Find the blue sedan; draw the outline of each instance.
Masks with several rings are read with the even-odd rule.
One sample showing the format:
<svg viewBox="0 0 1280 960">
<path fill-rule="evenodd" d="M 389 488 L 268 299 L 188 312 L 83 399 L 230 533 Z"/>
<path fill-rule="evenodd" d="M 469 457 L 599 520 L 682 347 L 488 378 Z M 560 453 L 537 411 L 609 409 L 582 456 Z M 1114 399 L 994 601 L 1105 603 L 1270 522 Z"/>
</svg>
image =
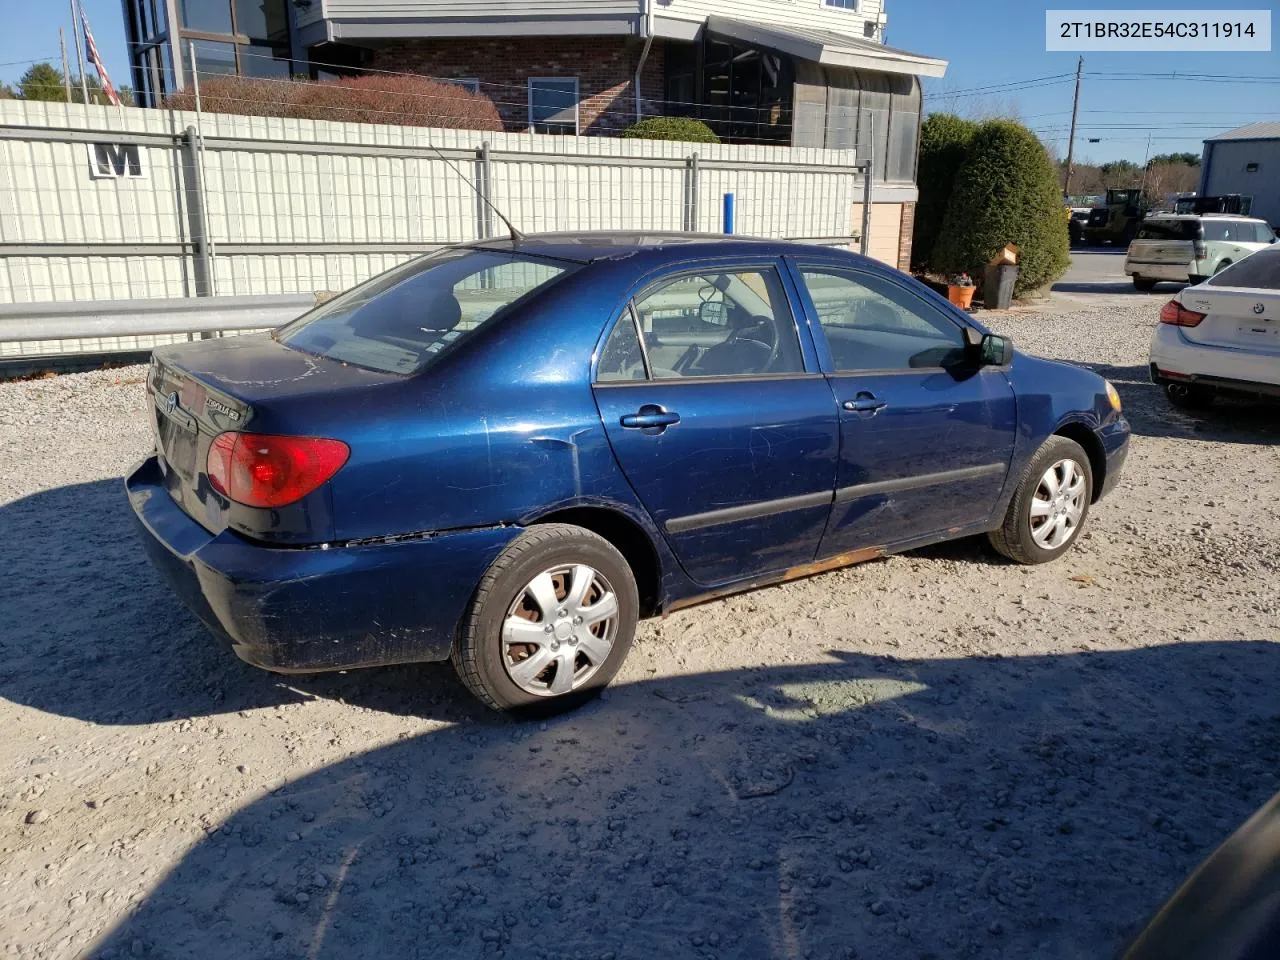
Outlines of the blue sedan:
<svg viewBox="0 0 1280 960">
<path fill-rule="evenodd" d="M 272 671 L 307 672 L 450 658 L 468 688 L 502 711 L 575 704 L 607 684 L 627 656 L 638 620 L 708 599 L 954 538 L 985 533 L 998 551 L 1020 564 L 1050 561 L 1071 547 L 1095 502 L 1120 478 L 1130 431 L 1114 387 L 1089 370 L 1026 356 L 908 276 L 848 252 L 794 244 L 688 235 L 578 234 L 495 240 L 455 246 L 384 273 L 273 332 L 156 349 L 147 383 L 157 450 L 125 480 L 147 549 L 185 603 L 245 661 Z"/>
</svg>

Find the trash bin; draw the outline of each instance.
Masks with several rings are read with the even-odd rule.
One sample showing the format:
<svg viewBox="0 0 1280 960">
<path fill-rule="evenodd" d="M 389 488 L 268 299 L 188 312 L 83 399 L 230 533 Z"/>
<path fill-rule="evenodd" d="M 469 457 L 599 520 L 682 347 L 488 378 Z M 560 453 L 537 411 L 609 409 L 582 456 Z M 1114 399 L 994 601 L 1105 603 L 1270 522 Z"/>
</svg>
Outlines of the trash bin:
<svg viewBox="0 0 1280 960">
<path fill-rule="evenodd" d="M 1020 268 L 1015 264 L 1000 264 L 986 267 L 984 276 L 983 297 L 984 307 L 989 310 L 1006 310 L 1012 306 L 1013 294 Z"/>
</svg>

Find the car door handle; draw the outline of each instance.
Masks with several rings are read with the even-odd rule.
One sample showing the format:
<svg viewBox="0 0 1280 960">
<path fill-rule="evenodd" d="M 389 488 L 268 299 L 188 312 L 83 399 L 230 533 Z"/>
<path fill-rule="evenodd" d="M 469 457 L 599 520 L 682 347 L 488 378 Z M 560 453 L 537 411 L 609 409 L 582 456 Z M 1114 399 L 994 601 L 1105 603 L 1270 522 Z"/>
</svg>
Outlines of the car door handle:
<svg viewBox="0 0 1280 960">
<path fill-rule="evenodd" d="M 844 410 L 851 412 L 875 412 L 887 405 L 887 401 L 882 400 L 867 392 L 861 392 L 852 400 L 846 400 L 842 405 Z"/>
<path fill-rule="evenodd" d="M 620 424 L 623 428 L 638 429 L 665 428 L 680 422 L 680 415 L 656 405 L 646 404 L 633 414 L 623 415 L 620 419 Z"/>
</svg>

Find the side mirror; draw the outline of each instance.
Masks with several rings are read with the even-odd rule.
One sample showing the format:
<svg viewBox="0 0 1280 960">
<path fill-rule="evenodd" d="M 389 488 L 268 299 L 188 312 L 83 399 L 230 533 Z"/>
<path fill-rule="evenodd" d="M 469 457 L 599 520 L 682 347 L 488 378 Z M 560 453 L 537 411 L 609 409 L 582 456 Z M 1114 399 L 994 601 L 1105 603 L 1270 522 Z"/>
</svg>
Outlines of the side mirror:
<svg viewBox="0 0 1280 960">
<path fill-rule="evenodd" d="M 1009 338 L 996 335 L 988 335 L 983 338 L 981 345 L 981 365 L 1000 366 L 1006 366 L 1013 360 L 1013 341 Z"/>
<path fill-rule="evenodd" d="M 973 327 L 964 327 L 965 352 L 975 366 L 1004 366 L 1011 362 L 1013 354 L 1012 339 L 991 334 L 985 335 Z"/>
</svg>

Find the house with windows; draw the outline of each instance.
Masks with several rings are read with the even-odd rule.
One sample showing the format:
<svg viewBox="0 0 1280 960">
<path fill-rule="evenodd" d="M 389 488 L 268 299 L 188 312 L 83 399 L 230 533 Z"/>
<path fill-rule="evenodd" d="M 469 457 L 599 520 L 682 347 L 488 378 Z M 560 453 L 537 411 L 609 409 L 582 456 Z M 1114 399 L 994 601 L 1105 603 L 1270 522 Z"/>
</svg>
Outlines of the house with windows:
<svg viewBox="0 0 1280 960">
<path fill-rule="evenodd" d="M 220 72 L 283 78 L 301 73 L 316 78 L 378 70 L 421 74 L 463 84 L 490 97 L 509 129 L 551 134 L 584 135 L 615 133 L 646 115 L 688 115 L 705 121 L 726 142 L 856 149 L 874 162 L 876 188 L 873 235 L 892 236 L 909 251 L 921 106 L 921 78 L 943 76 L 947 62 L 885 45 L 885 0 L 502 0 L 132 0 L 124 1 L 135 91 L 143 104 L 152 104 L 189 82 L 188 50 L 194 45 L 200 76 Z"/>
</svg>

